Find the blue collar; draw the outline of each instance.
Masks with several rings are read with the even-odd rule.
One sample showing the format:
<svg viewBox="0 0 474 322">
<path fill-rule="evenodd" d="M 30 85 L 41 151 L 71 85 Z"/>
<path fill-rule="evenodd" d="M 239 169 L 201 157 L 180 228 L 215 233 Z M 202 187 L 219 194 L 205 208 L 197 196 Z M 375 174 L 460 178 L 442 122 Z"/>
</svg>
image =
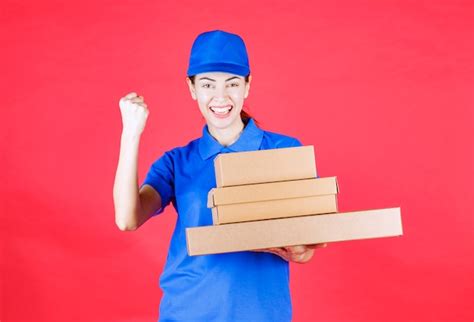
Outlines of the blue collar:
<svg viewBox="0 0 474 322">
<path fill-rule="evenodd" d="M 263 130 L 257 127 L 252 117 L 245 126 L 237 141 L 231 145 L 226 147 L 222 145 L 209 133 L 208 129 L 207 124 L 203 127 L 202 136 L 199 140 L 199 151 L 201 156 L 204 161 L 214 155 L 226 150 L 237 152 L 259 150 L 263 136 Z"/>
</svg>

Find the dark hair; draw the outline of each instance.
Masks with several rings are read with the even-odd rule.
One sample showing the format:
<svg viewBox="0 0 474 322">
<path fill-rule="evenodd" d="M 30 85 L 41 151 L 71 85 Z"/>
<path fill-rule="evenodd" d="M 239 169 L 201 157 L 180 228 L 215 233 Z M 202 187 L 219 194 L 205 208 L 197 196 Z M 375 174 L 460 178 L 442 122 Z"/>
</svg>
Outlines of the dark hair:
<svg viewBox="0 0 474 322">
<path fill-rule="evenodd" d="M 244 124 L 247 124 L 250 119 L 253 118 L 250 114 L 243 109 L 242 109 L 240 113 L 240 116 Z M 191 75 L 193 76 L 188 76 L 190 80 L 193 85 L 195 84 L 195 75 Z M 250 74 L 249 73 L 246 77 L 245 75 L 245 82 L 248 83 Z M 254 121 L 258 126 L 258 121 L 254 119 Z"/>
</svg>

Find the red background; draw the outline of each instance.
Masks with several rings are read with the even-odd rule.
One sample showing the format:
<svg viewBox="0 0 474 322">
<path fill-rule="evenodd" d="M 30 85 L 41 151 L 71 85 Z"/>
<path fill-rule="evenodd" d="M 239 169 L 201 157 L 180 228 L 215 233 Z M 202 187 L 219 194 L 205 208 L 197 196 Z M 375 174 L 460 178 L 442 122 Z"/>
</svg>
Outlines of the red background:
<svg viewBox="0 0 474 322">
<path fill-rule="evenodd" d="M 139 173 L 141 182 L 152 162 L 166 150 L 200 136 L 203 122 L 196 104 L 190 97 L 184 80 L 191 44 L 198 32 L 220 28 L 243 35 L 248 47 L 253 79 L 247 106 L 264 129 L 298 137 L 305 145 L 314 144 L 319 176 L 337 176 L 340 184 L 340 211 L 346 211 L 401 206 L 404 237 L 366 240 L 331 244 L 325 249 L 317 249 L 313 261 L 304 265 L 292 264 L 291 275 L 294 321 L 470 321 L 474 320 L 473 246 L 473 56 L 473 1 L 282 1 L 73 1 L 42 1 L 2 1 L 1 17 L 1 139 L 3 179 L 1 188 L 2 284 L 2 321 L 155 321 L 161 294 L 158 285 L 176 215 L 172 207 L 134 232 L 122 232 L 115 226 L 112 191 L 119 150 L 121 122 L 118 100 L 132 90 L 144 96 L 151 112 L 140 144 Z"/>
</svg>

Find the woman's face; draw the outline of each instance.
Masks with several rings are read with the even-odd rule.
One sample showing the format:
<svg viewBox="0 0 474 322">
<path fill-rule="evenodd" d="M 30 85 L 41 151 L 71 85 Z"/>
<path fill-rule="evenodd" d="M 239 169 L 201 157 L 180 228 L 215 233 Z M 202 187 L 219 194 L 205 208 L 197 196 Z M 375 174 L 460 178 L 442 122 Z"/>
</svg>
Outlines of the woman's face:
<svg viewBox="0 0 474 322">
<path fill-rule="evenodd" d="M 244 100 L 248 96 L 251 77 L 250 75 L 248 84 L 245 82 L 245 78 L 238 75 L 222 72 L 208 72 L 195 75 L 194 86 L 188 77 L 187 80 L 191 94 L 193 99 L 197 101 L 200 110 L 208 125 L 221 129 L 229 127 L 237 122 L 241 122 L 240 115 L 243 106 Z"/>
</svg>

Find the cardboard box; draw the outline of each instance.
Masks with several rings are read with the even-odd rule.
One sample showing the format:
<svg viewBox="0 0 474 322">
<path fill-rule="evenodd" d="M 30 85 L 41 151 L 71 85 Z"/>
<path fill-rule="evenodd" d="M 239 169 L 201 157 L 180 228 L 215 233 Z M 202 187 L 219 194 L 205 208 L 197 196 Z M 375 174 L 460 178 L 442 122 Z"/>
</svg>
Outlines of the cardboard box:
<svg viewBox="0 0 474 322">
<path fill-rule="evenodd" d="M 253 250 L 274 247 L 278 247 L 362 239 L 399 236 L 403 235 L 400 208 L 379 209 L 332 214 L 297 217 L 221 225 L 186 228 L 187 249 L 189 256 Z"/>
<path fill-rule="evenodd" d="M 214 225 L 251 221 L 280 218 L 292 217 L 316 214 L 320 214 L 333 213 L 337 212 L 337 199 L 335 193 L 330 195 L 323 195 L 298 198 L 271 200 L 257 202 L 230 204 L 218 206 L 212 208 L 212 216 Z"/>
<path fill-rule="evenodd" d="M 314 150 L 314 146 L 302 146 L 300 147 L 282 148 L 265 150 L 225 153 L 219 154 L 214 160 L 216 183 L 217 187 L 221 187 L 271 182 L 284 181 L 313 178 L 317 178 Z"/>
<path fill-rule="evenodd" d="M 247 203 L 283 199 L 307 197 L 318 195 L 327 195 L 339 193 L 339 188 L 336 177 L 326 177 L 324 178 L 317 178 L 277 182 L 253 184 L 218 188 L 214 188 L 209 191 L 207 204 L 208 208 L 224 205 L 240 203 Z"/>
</svg>

